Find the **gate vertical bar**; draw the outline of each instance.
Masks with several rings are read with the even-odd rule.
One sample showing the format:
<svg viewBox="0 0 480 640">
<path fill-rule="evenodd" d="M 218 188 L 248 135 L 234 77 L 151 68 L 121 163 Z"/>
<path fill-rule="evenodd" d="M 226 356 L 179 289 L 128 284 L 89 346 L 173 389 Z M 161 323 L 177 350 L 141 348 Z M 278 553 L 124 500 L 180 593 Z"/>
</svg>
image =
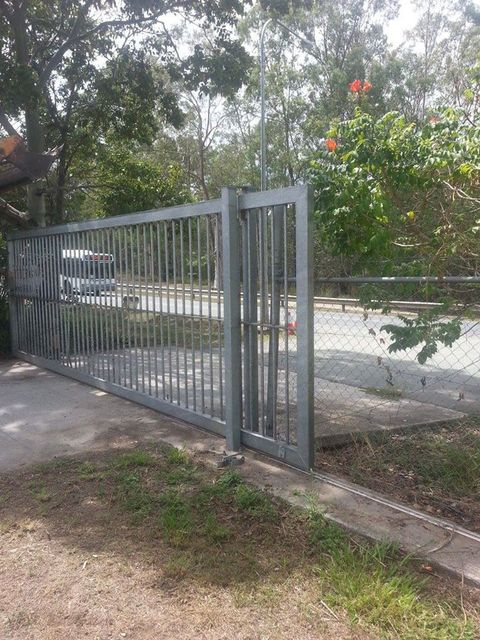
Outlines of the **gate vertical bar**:
<svg viewBox="0 0 480 640">
<path fill-rule="evenodd" d="M 296 282 L 297 304 L 297 352 L 296 356 L 297 370 L 297 442 L 298 450 L 306 470 L 313 468 L 314 458 L 314 392 L 313 289 L 313 189 L 307 185 L 302 195 L 297 202 L 296 211 Z"/>
<path fill-rule="evenodd" d="M 268 266 L 271 270 L 270 326 L 268 356 L 267 389 L 267 416 L 266 435 L 276 437 L 277 419 L 279 344 L 280 307 L 281 285 L 284 280 L 283 271 L 283 257 L 282 253 L 283 247 L 283 206 L 275 206 L 272 211 L 271 224 L 271 262 Z"/>
<path fill-rule="evenodd" d="M 18 325 L 16 287 L 15 288 L 16 267 L 14 259 L 14 245 L 12 241 L 7 241 L 8 261 L 7 283 L 9 300 L 9 311 L 11 345 L 10 345 L 12 353 L 15 355 L 18 350 L 18 338 L 17 327 Z"/>
<path fill-rule="evenodd" d="M 243 309 L 244 331 L 244 401 L 245 429 L 255 432 L 259 432 L 258 405 L 258 328 L 257 324 L 258 314 L 258 288 L 257 281 L 258 275 L 257 252 L 257 220 L 258 212 L 254 210 L 245 210 L 242 227 L 243 231 L 242 247 L 243 263 Z"/>
<path fill-rule="evenodd" d="M 240 252 L 238 206 L 238 201 L 235 189 L 231 188 L 222 188 L 222 224 L 223 272 L 224 293 L 223 297 L 224 313 L 225 369 L 225 434 L 228 448 L 233 451 L 238 451 L 240 447 L 240 436 L 242 420 L 241 411 L 241 374 L 240 301 Z"/>
</svg>

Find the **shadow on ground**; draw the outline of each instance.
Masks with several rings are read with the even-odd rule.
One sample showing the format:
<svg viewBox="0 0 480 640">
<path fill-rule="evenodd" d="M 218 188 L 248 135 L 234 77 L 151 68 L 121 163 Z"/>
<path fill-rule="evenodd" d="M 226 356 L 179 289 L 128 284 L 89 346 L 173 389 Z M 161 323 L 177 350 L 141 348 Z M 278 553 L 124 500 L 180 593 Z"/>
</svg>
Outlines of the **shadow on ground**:
<svg viewBox="0 0 480 640">
<path fill-rule="evenodd" d="M 183 460 L 171 462 L 165 450 L 150 446 L 146 465 L 128 461 L 132 449 L 126 445 L 116 451 L 59 459 L 18 472 L 0 475 L 0 522 L 3 531 L 33 531 L 58 541 L 64 546 L 91 556 L 106 554 L 122 558 L 128 563 L 134 556 L 148 568 L 154 588 L 170 589 L 189 582 L 222 586 L 237 585 L 250 591 L 260 584 L 281 584 L 294 572 L 305 570 L 308 560 L 308 544 L 300 535 L 300 522 L 287 516 L 290 510 L 286 505 L 264 499 L 262 493 L 248 489 L 239 504 L 235 486 L 217 489 L 215 471 Z"/>
</svg>

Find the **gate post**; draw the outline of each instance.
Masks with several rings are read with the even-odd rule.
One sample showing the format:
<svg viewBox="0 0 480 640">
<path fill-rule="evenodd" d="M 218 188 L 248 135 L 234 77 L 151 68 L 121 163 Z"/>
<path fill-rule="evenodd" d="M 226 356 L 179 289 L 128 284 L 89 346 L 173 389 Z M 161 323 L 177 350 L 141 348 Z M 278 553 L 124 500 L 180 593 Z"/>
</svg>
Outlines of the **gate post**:
<svg viewBox="0 0 480 640">
<path fill-rule="evenodd" d="M 313 189 L 307 184 L 296 206 L 296 283 L 297 305 L 297 416 L 298 421 L 297 442 L 299 452 L 305 468 L 309 470 L 313 467 L 314 459 L 315 436 L 314 431 L 314 357 L 313 296 Z"/>
<path fill-rule="evenodd" d="M 223 298 L 224 320 L 225 358 L 225 433 L 228 450 L 239 451 L 240 443 L 242 420 L 242 380 L 240 324 L 241 320 L 240 307 L 240 240 L 238 210 L 238 200 L 235 188 L 226 187 L 222 189 L 222 238 L 223 260 Z"/>
</svg>

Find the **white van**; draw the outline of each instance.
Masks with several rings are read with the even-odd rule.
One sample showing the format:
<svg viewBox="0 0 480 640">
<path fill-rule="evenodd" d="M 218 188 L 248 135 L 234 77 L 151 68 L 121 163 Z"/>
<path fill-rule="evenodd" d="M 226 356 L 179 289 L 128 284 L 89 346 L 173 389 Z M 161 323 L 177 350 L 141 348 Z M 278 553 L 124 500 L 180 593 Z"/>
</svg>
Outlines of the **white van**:
<svg viewBox="0 0 480 640">
<path fill-rule="evenodd" d="M 87 250 L 77 249 L 65 250 L 62 251 L 62 263 L 60 277 L 60 285 L 62 293 L 67 296 L 72 295 L 98 294 L 109 291 L 115 291 L 116 286 L 115 279 L 115 266 L 114 259 L 112 254 L 97 253 Z"/>
</svg>

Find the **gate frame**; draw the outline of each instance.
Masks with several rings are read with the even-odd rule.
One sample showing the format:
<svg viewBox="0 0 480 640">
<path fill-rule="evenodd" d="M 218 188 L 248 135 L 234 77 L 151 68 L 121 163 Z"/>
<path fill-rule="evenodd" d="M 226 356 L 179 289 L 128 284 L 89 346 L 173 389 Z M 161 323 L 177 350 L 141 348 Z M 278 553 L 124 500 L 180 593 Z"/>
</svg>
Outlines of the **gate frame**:
<svg viewBox="0 0 480 640">
<path fill-rule="evenodd" d="M 238 215 L 243 210 L 270 208 L 291 204 L 295 205 L 296 217 L 295 235 L 297 316 L 297 354 L 296 359 L 297 381 L 297 446 L 241 428 L 241 443 L 248 447 L 259 451 L 307 471 L 313 468 L 315 448 L 314 419 L 314 346 L 313 313 L 313 189 L 309 184 L 260 192 L 245 192 L 238 197 Z M 253 378 L 245 376 L 244 385 L 248 398 L 258 393 L 258 389 L 247 389 L 248 382 Z M 250 286 L 244 294 L 250 297 Z"/>
<path fill-rule="evenodd" d="M 181 420 L 226 437 L 228 449 L 237 451 L 241 444 L 306 470 L 313 468 L 314 450 L 314 404 L 313 303 L 313 193 L 309 184 L 261 192 L 245 192 L 239 195 L 234 187 L 223 187 L 221 199 L 146 211 L 108 218 L 35 229 L 14 231 L 7 235 L 9 266 L 9 292 L 12 345 L 12 355 L 18 358 Z M 224 345 L 225 349 L 225 421 L 199 413 L 138 391 L 84 373 L 54 361 L 19 350 L 16 322 L 17 308 L 14 281 L 14 259 L 13 242 L 17 240 L 83 231 L 118 227 L 216 214 L 221 219 L 223 256 Z M 242 210 L 283 205 L 295 204 L 296 212 L 297 376 L 297 446 L 289 444 L 243 429 L 242 388 L 256 377 L 245 376 L 242 386 L 242 355 L 240 278 L 241 272 L 240 239 L 240 216 Z M 246 398 L 258 394 L 258 389 L 247 389 Z"/>
<path fill-rule="evenodd" d="M 162 221 L 177 220 L 205 215 L 217 215 L 223 219 L 222 202 L 221 198 L 198 203 L 174 206 L 100 219 L 25 230 L 17 230 L 7 234 L 7 240 L 9 263 L 9 302 L 11 327 L 16 325 L 16 300 L 14 294 L 14 259 L 13 242 L 18 239 L 25 239 L 92 230 L 121 227 Z M 212 416 L 205 415 L 149 395 L 139 390 L 128 389 L 118 384 L 92 376 L 54 361 L 19 350 L 16 331 L 12 334 L 12 355 L 17 358 L 118 396 L 222 436 L 227 432 L 225 422 Z"/>
</svg>

